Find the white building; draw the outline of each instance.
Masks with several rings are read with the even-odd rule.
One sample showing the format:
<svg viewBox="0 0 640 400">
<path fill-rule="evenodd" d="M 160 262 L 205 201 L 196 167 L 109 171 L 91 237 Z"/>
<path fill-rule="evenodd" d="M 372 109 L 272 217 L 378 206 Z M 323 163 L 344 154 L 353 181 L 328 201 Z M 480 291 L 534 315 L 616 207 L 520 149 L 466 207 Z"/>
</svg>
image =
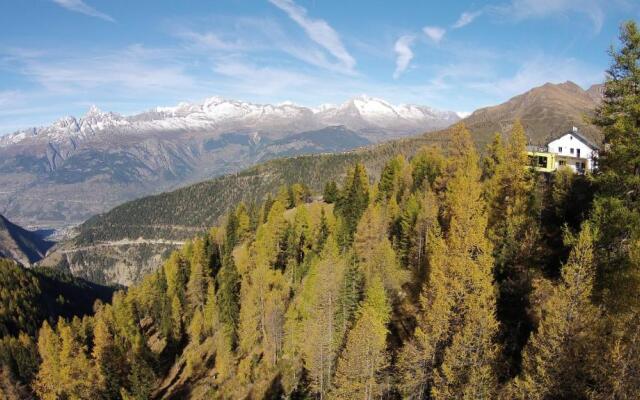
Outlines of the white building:
<svg viewBox="0 0 640 400">
<path fill-rule="evenodd" d="M 576 172 L 582 173 L 593 171 L 597 166 L 598 145 L 593 142 L 581 134 L 575 126 L 571 131 L 549 142 L 547 146 L 547 151 L 555 155 L 555 162 L 554 169 L 567 165 Z"/>
</svg>

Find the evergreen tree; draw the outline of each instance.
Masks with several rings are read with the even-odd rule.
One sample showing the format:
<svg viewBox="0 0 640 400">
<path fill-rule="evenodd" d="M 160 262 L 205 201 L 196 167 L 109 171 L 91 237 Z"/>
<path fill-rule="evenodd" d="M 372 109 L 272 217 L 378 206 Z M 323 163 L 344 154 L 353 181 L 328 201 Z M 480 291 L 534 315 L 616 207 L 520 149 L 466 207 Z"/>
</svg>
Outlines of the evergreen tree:
<svg viewBox="0 0 640 400">
<path fill-rule="evenodd" d="M 94 331 L 94 340 L 92 354 L 96 364 L 98 375 L 98 384 L 106 399 L 117 399 L 119 394 L 119 389 L 122 385 L 121 375 L 125 362 L 118 349 L 115 343 L 113 335 L 105 318 L 106 310 L 95 316 Z"/>
<path fill-rule="evenodd" d="M 193 248 L 190 266 L 190 274 L 186 289 L 186 294 L 189 304 L 189 310 L 194 312 L 196 308 L 201 308 L 204 304 L 206 295 L 206 291 L 210 277 L 208 258 L 206 253 L 205 240 L 198 238 L 193 243 Z"/>
<path fill-rule="evenodd" d="M 630 21 L 623 24 L 620 36 L 621 45 L 619 49 L 612 48 L 610 52 L 613 62 L 607 73 L 603 101 L 597 109 L 593 123 L 601 129 L 604 134 L 605 144 L 598 157 L 599 170 L 597 181 L 600 189 L 594 207 L 593 220 L 601 234 L 596 243 L 596 255 L 598 267 L 596 286 L 596 295 L 606 306 L 609 311 L 616 313 L 624 313 L 634 308 L 640 308 L 637 291 L 640 286 L 640 265 L 631 261 L 631 256 L 625 243 L 636 241 L 640 236 L 640 142 L 637 137 L 640 126 L 640 33 L 635 22 Z"/>
<path fill-rule="evenodd" d="M 217 296 L 217 301 L 220 312 L 219 316 L 221 324 L 225 327 L 233 347 L 237 340 L 237 332 L 240 310 L 240 304 L 239 300 L 240 292 L 240 276 L 236 268 L 233 256 L 229 255 L 223 259 L 223 265 L 218 275 L 217 281 L 218 285 Z"/>
<path fill-rule="evenodd" d="M 597 109 L 593 123 L 601 129 L 604 134 L 606 146 L 599 152 L 598 160 L 601 184 L 605 187 L 606 192 L 617 197 L 624 199 L 627 206 L 633 206 L 636 210 L 640 204 L 640 143 L 637 138 L 640 130 L 640 109 L 638 105 L 640 101 L 640 33 L 635 22 L 629 21 L 622 25 L 620 37 L 621 47 L 617 50 L 613 48 L 609 51 L 614 63 L 607 71 L 603 102 Z"/>
<path fill-rule="evenodd" d="M 599 315 L 598 309 L 592 304 L 591 300 L 594 278 L 593 251 L 593 242 L 594 232 L 589 224 L 584 225 L 577 239 L 566 264 L 562 269 L 562 279 L 544 305 L 542 318 L 536 331 L 525 348 L 523 359 L 523 375 L 515 381 L 512 396 L 525 399 L 570 398 L 585 398 L 588 394 L 590 371 L 589 355 L 592 354 Z"/>
<path fill-rule="evenodd" d="M 401 156 L 396 156 L 387 162 L 387 163 L 383 169 L 378 186 L 377 201 L 389 201 L 392 197 L 396 197 L 400 188 L 402 176 L 401 175 L 407 161 Z"/>
<path fill-rule="evenodd" d="M 490 397 L 495 388 L 495 375 L 497 323 L 495 319 L 495 300 L 492 271 L 493 263 L 490 244 L 485 237 L 487 222 L 480 181 L 480 173 L 477 156 L 468 131 L 461 124 L 455 128 L 452 143 L 452 159 L 449 166 L 449 175 L 444 196 L 444 218 L 447 229 L 445 237 L 441 237 L 438 230 L 432 231 L 429 241 L 429 276 L 421 297 L 421 312 L 413 339 L 406 344 L 401 354 L 402 390 L 407 397 L 418 398 L 473 398 L 477 395 Z"/>
<path fill-rule="evenodd" d="M 369 203 L 369 185 L 367 173 L 363 164 L 357 163 L 352 170 L 348 171 L 342 191 L 336 204 L 335 211 L 343 220 L 342 228 L 344 232 L 344 239 L 346 242 L 341 244 L 350 244 L 352 240 L 360 218 L 366 209 Z"/>
<path fill-rule="evenodd" d="M 345 332 L 339 324 L 338 319 L 340 290 L 345 268 L 344 262 L 341 258 L 335 240 L 330 237 L 319 259 L 313 262 L 308 273 L 305 278 L 300 291 L 289 311 L 287 316 L 288 348 L 287 352 L 293 356 L 299 356 L 308 374 L 311 391 L 321 398 L 325 397 L 330 389 L 338 353 Z"/>
<path fill-rule="evenodd" d="M 532 169 L 523 168 L 527 163 L 526 138 L 523 126 L 519 121 L 515 121 L 512 131 L 504 144 L 498 134 L 490 147 L 483 163 L 483 171 L 485 190 L 484 195 L 488 203 L 488 225 L 487 234 L 493 245 L 493 251 L 496 267 L 495 273 L 499 288 L 498 316 L 503 323 L 501 333 L 504 349 L 510 368 L 507 373 L 514 376 L 519 367 L 519 358 L 522 348 L 530 332 L 531 323 L 526 312 L 529 305 L 527 299 L 530 291 L 529 270 L 536 262 L 536 251 L 538 241 L 539 221 L 535 195 L 535 177 Z"/>
<path fill-rule="evenodd" d="M 433 147 L 422 147 L 411 160 L 412 171 L 413 191 L 417 190 L 423 187 L 427 184 L 432 187 L 434 187 L 437 178 L 440 177 L 445 167 L 445 159 L 440 149 Z"/>
<path fill-rule="evenodd" d="M 374 278 L 368 288 L 353 329 L 349 332 L 345 348 L 338 362 L 335 380 L 335 387 L 331 395 L 338 399 L 361 399 L 370 400 L 381 397 L 384 391 L 382 375 L 383 370 L 388 364 L 388 354 L 386 348 L 386 339 L 388 332 L 387 324 L 389 323 L 391 308 L 387 299 L 384 287 L 380 278 Z"/>
<path fill-rule="evenodd" d="M 323 201 L 329 204 L 335 203 L 338 200 L 339 192 L 336 182 L 332 180 L 329 180 L 325 185 L 323 195 Z"/>
</svg>

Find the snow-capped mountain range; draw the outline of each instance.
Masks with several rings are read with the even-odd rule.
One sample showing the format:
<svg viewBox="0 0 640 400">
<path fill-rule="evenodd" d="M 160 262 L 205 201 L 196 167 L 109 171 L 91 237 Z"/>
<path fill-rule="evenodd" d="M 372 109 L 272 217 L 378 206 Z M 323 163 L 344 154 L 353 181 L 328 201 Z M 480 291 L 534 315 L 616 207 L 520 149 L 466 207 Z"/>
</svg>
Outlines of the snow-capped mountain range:
<svg viewBox="0 0 640 400">
<path fill-rule="evenodd" d="M 299 106 L 288 102 L 276 105 L 262 104 L 212 97 L 197 103 L 181 103 L 173 107 L 159 107 L 136 115 L 126 116 L 111 112 L 103 112 L 93 105 L 83 117 L 77 118 L 69 116 L 60 119 L 49 126 L 25 129 L 0 137 L 0 146 L 8 146 L 31 139 L 41 139 L 56 143 L 70 139 L 87 139 L 101 134 L 165 132 L 176 131 L 206 131 L 222 133 L 243 130 L 250 130 L 278 137 L 291 133 L 335 125 L 342 125 L 351 130 L 360 131 L 371 140 L 378 141 L 445 127 L 461 118 L 457 113 L 450 111 L 440 111 L 427 106 L 411 105 L 393 105 L 384 100 L 363 95 L 347 101 L 340 105 L 325 105 L 315 108 Z"/>
<path fill-rule="evenodd" d="M 125 116 L 112 112 L 103 112 L 93 105 L 83 117 L 64 117 L 48 126 L 25 129 L 0 137 L 0 212 L 23 226 L 56 227 L 76 223 L 130 199 L 155 193 L 242 169 L 272 158 L 313 153 L 342 152 L 374 143 L 443 128 L 461 119 L 456 113 L 415 105 L 393 105 L 381 99 L 361 95 L 340 105 L 323 105 L 316 108 L 304 107 L 287 102 L 279 104 L 260 104 L 214 97 L 195 103 L 181 103 L 172 107 L 158 107 L 135 115 Z"/>
</svg>

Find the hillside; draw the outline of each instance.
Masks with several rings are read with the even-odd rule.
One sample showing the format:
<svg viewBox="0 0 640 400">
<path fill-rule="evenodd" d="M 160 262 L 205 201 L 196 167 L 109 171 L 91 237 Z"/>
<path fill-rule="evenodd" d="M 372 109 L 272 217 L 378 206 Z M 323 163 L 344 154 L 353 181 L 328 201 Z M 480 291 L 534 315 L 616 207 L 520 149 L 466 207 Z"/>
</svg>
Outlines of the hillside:
<svg viewBox="0 0 640 400">
<path fill-rule="evenodd" d="M 546 84 L 514 97 L 506 102 L 499 105 L 478 109 L 462 121 L 472 132 L 477 143 L 488 143 L 495 132 L 508 132 L 516 118 L 520 120 L 526 129 L 528 139 L 531 144 L 539 145 L 546 144 L 553 135 L 570 130 L 572 125 L 577 127 L 587 136 L 596 142 L 601 142 L 602 136 L 594 126 L 584 118 L 590 114 L 601 99 L 601 93 L 597 90 L 602 85 L 595 85 L 587 90 L 583 89 L 575 83 L 569 81 L 561 84 Z"/>
<path fill-rule="evenodd" d="M 19 262 L 25 265 L 29 265 L 38 261 L 44 257 L 48 249 L 52 247 L 54 243 L 43 239 L 36 233 L 25 229 L 13 223 L 0 214 L 0 258 L 9 258 Z"/>
<path fill-rule="evenodd" d="M 32 352 L 36 351 L 35 339 L 39 329 L 45 321 L 54 326 L 59 319 L 69 319 L 91 315 L 94 311 L 93 306 L 97 300 L 106 303 L 110 302 L 115 289 L 95 284 L 52 269 L 28 269 L 11 260 L 0 258 L 0 399 L 32 399 L 32 395 L 24 383 L 30 380 L 37 371 L 38 360 Z"/>
<path fill-rule="evenodd" d="M 232 175 L 228 175 L 173 191 L 143 198 L 123 204 L 106 213 L 91 218 L 77 228 L 78 235 L 72 240 L 62 244 L 43 264 L 53 266 L 63 263 L 75 274 L 102 282 L 115 282 L 126 285 L 136 281 L 146 272 L 154 270 L 163 255 L 197 232 L 203 232 L 217 221 L 227 210 L 242 201 L 248 204 L 262 201 L 269 194 L 274 195 L 280 186 L 303 181 L 313 192 L 320 193 L 328 180 L 341 180 L 348 166 L 359 160 L 376 176 L 391 157 L 400 153 L 410 158 L 422 146 L 446 147 L 450 134 L 449 129 L 398 140 L 347 152 L 296 157 L 273 160 Z M 500 105 L 479 110 L 463 120 L 470 130 L 477 147 L 482 150 L 496 131 L 504 133 L 511 129 L 513 118 L 521 118 L 529 141 L 540 144 L 551 135 L 567 131 L 574 125 L 585 127 L 584 116 L 594 109 L 596 102 L 583 90 L 572 82 L 557 85 L 549 84 L 535 88 Z M 599 135 L 591 128 L 584 128 L 586 134 L 598 141 Z"/>
<path fill-rule="evenodd" d="M 521 164 L 526 161 L 526 138 L 521 124 L 515 124 L 511 134 L 490 149 L 483 163 L 466 128 L 454 127 L 451 142 L 459 146 L 447 156 L 433 149 L 421 151 L 410 161 L 399 155 L 388 161 L 379 175 L 372 177 L 361 162 L 350 166 L 346 177 L 335 189 L 332 203 L 311 199 L 296 187 L 254 207 L 236 206 L 221 225 L 193 238 L 164 261 L 158 270 L 114 297 L 111 303 L 96 307 L 92 316 L 41 327 L 37 346 L 15 346 L 35 360 L 35 372 L 21 381 L 41 398 L 186 399 L 516 399 L 637 399 L 640 301 L 637 295 L 640 273 L 636 259 L 639 242 L 623 244 L 640 233 L 640 214 L 634 203 L 601 190 L 592 180 L 562 169 L 544 178 Z M 630 218 L 601 218 L 610 209 Z M 620 250 L 612 259 L 611 247 Z M 576 201 L 578 192 L 589 194 Z"/>
<path fill-rule="evenodd" d="M 456 113 L 417 105 L 393 105 L 381 99 L 361 96 L 349 100 L 340 105 L 313 109 L 292 104 L 259 104 L 213 97 L 198 103 L 181 103 L 174 107 L 160 107 L 138 114 L 125 116 L 112 112 L 103 112 L 93 105 L 83 117 L 64 117 L 48 126 L 21 130 L 0 138 L 0 211 L 21 225 L 55 229 L 76 224 L 128 200 L 172 189 L 240 170 L 275 157 L 349 150 L 369 143 L 380 142 L 446 127 L 459 119 Z"/>
</svg>

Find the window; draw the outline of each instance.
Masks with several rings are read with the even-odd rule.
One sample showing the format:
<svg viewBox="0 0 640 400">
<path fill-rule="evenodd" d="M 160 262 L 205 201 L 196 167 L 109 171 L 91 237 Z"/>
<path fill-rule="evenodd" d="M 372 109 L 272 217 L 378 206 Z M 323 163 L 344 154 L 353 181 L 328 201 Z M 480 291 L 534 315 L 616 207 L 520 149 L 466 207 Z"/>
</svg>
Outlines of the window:
<svg viewBox="0 0 640 400">
<path fill-rule="evenodd" d="M 547 157 L 543 156 L 539 156 L 538 159 L 538 167 L 543 168 L 547 168 Z"/>
<path fill-rule="evenodd" d="M 559 147 L 558 150 L 559 153 L 562 153 L 562 147 Z"/>
<path fill-rule="evenodd" d="M 564 166 L 566 165 L 566 161 L 564 160 L 559 160 L 558 162 L 559 166 Z"/>
<path fill-rule="evenodd" d="M 580 149 L 578 149 L 576 150 L 577 156 L 579 159 L 580 157 Z"/>
<path fill-rule="evenodd" d="M 570 148 L 570 153 L 573 154 L 574 154 L 574 148 Z"/>
</svg>

